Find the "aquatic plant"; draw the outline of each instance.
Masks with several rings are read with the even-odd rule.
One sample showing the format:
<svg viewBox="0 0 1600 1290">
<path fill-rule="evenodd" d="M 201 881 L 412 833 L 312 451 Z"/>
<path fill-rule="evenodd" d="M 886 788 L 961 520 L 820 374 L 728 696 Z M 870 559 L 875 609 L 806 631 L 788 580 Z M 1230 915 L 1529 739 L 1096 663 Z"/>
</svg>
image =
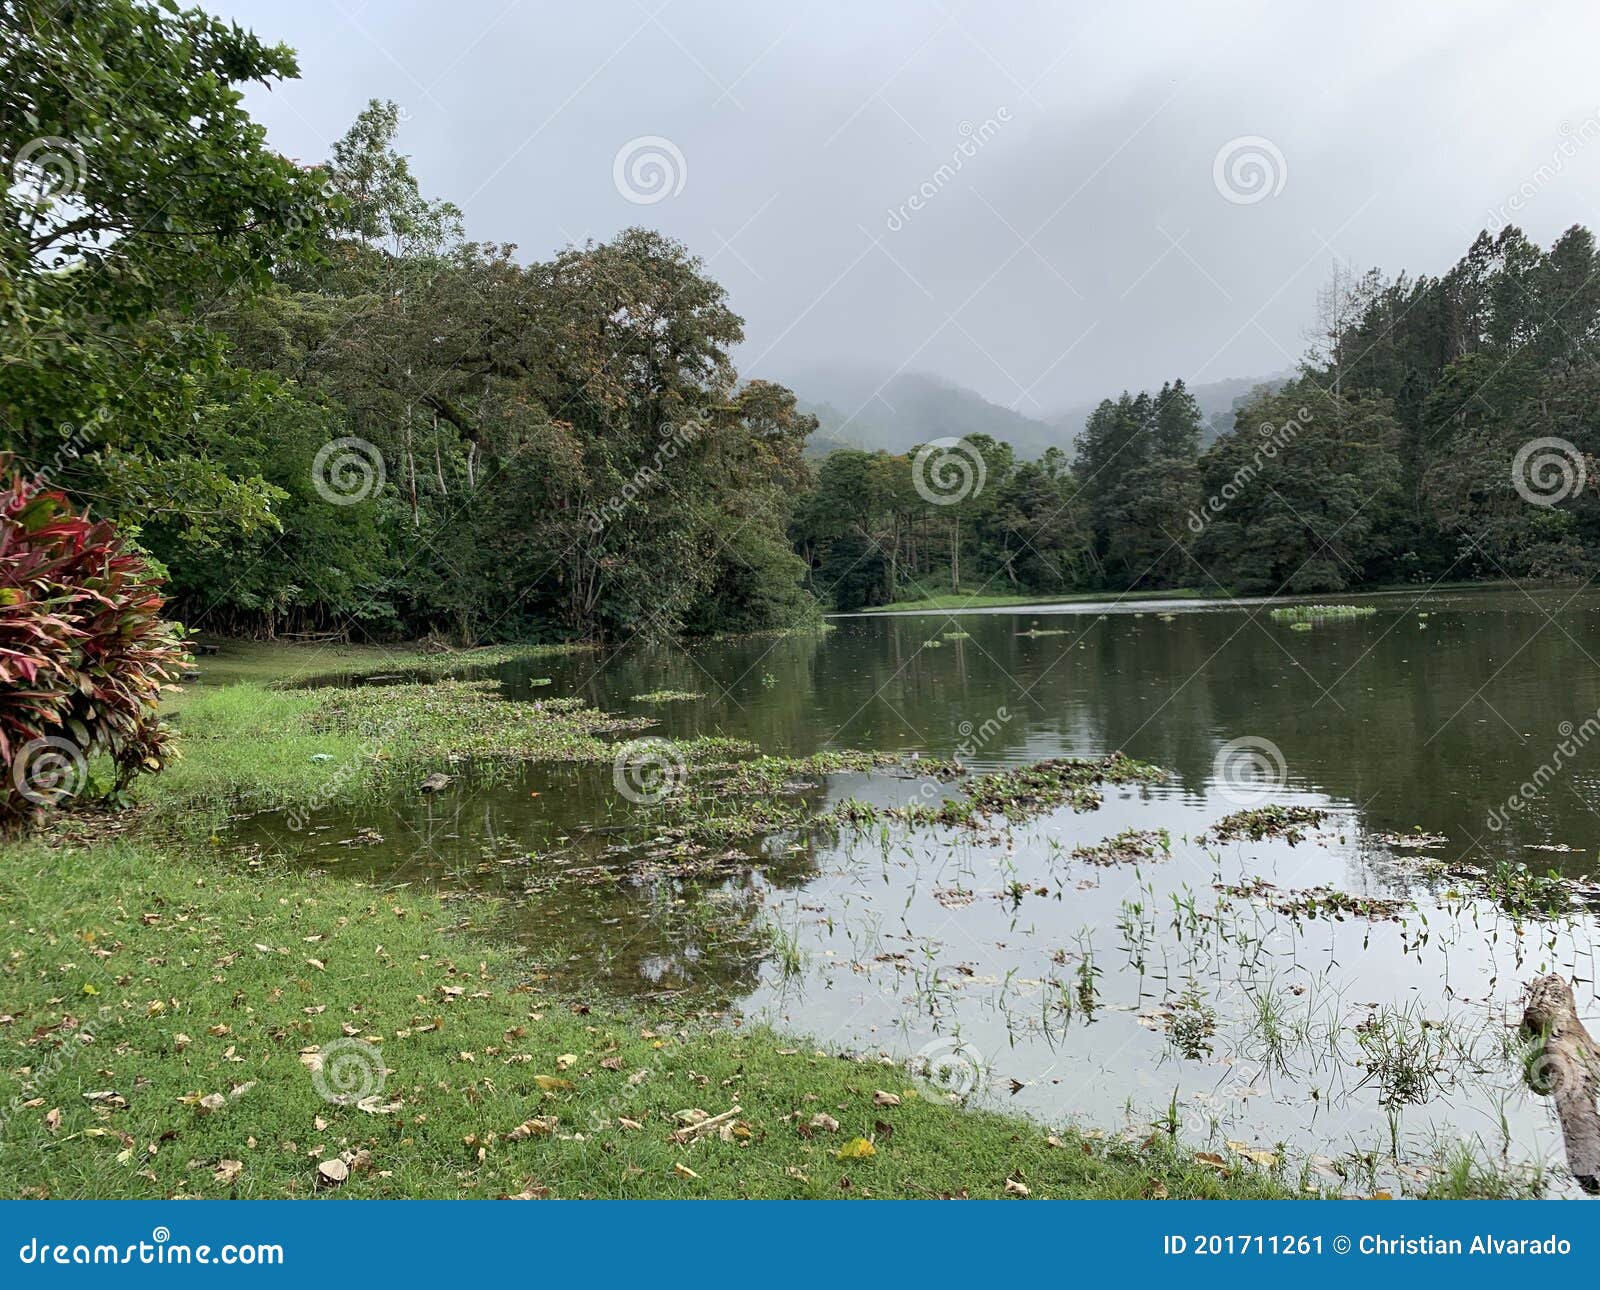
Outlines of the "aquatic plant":
<svg viewBox="0 0 1600 1290">
<path fill-rule="evenodd" d="M 1095 844 L 1076 847 L 1071 854 L 1073 859 L 1097 866 L 1128 864 L 1167 858 L 1171 851 L 1171 838 L 1166 829 L 1149 830 L 1129 829 Z"/>
<path fill-rule="evenodd" d="M 1360 895 L 1324 886 L 1305 889 L 1281 889 L 1258 877 L 1240 884 L 1216 884 L 1216 890 L 1230 897 L 1257 901 L 1282 914 L 1298 919 L 1331 918 L 1340 922 L 1347 916 L 1364 918 L 1370 921 L 1393 920 L 1412 907 L 1411 901 Z"/>
<path fill-rule="evenodd" d="M 1375 616 L 1377 611 L 1376 607 L 1363 605 L 1311 604 L 1281 607 L 1270 610 L 1268 616 L 1274 621 L 1293 624 L 1348 620 Z"/>
<path fill-rule="evenodd" d="M 1217 1012 L 1207 1001 L 1197 982 L 1191 979 L 1181 994 L 1167 1005 L 1164 1030 L 1169 1040 L 1182 1056 L 1195 1061 L 1210 1054 L 1217 1027 Z"/>
<path fill-rule="evenodd" d="M 1329 812 L 1318 808 L 1273 805 L 1243 810 L 1230 814 L 1212 826 L 1207 835 L 1215 841 L 1246 839 L 1256 842 L 1269 837 L 1281 837 L 1292 845 L 1304 839 L 1306 830 L 1323 822 Z"/>
</svg>

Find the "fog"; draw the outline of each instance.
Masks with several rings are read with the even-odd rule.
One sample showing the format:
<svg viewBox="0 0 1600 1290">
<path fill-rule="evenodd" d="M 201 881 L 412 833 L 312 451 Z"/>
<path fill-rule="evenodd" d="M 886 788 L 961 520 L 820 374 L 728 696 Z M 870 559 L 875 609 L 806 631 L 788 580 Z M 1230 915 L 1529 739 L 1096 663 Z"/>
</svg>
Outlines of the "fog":
<svg viewBox="0 0 1600 1290">
<path fill-rule="evenodd" d="M 748 323 L 741 370 L 777 380 L 822 364 L 934 373 L 1030 415 L 1178 374 L 1194 383 L 1285 369 L 1304 351 L 1317 288 L 1336 257 L 1358 266 L 1437 273 L 1456 260 L 1479 230 L 1516 222 L 1541 244 L 1593 214 L 1600 188 L 1600 86 L 1591 69 L 1600 23 L 1593 5 L 1482 0 L 1445 6 L 1261 4 L 987 5 L 914 0 L 788 5 L 649 0 L 649 4 L 226 2 L 207 6 L 299 51 L 302 79 L 248 96 L 276 148 L 307 161 L 320 159 L 370 97 L 394 99 L 408 114 L 400 138 L 427 193 L 458 202 L 474 239 L 514 242 L 528 259 L 638 223 L 659 228 L 703 255 Z"/>
</svg>

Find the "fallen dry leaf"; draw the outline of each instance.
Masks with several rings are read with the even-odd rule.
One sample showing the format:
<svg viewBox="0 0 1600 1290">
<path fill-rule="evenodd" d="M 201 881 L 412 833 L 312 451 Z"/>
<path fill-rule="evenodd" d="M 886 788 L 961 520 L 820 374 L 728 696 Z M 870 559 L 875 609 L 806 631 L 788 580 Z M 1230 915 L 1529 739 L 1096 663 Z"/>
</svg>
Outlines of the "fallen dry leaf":
<svg viewBox="0 0 1600 1290">
<path fill-rule="evenodd" d="M 876 1155 L 876 1148 L 873 1143 L 862 1137 L 855 1137 L 843 1144 L 836 1154 L 836 1158 L 841 1160 L 852 1159 L 867 1159 Z"/>
<path fill-rule="evenodd" d="M 534 1117 L 513 1128 L 506 1135 L 509 1140 L 520 1141 L 535 1136 L 550 1136 L 558 1125 L 558 1116 L 547 1117 Z"/>
<path fill-rule="evenodd" d="M 1255 1147 L 1247 1143 L 1233 1140 L 1227 1140 L 1225 1145 L 1236 1154 L 1253 1162 L 1258 1165 L 1268 1168 L 1276 1166 L 1279 1160 L 1278 1155 L 1271 1151 Z"/>
</svg>

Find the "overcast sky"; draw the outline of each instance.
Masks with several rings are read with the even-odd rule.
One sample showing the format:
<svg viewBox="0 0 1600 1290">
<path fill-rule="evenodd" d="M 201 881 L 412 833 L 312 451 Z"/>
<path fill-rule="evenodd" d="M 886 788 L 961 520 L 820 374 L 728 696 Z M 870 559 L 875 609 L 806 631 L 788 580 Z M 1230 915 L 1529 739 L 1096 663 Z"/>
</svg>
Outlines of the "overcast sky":
<svg viewBox="0 0 1600 1290">
<path fill-rule="evenodd" d="M 1571 223 L 1600 224 L 1600 9 L 1592 0 L 1296 3 L 958 3 L 954 0 L 722 0 L 452 0 L 452 4 L 342 0 L 201 0 L 203 6 L 299 50 L 302 80 L 249 96 L 275 147 L 303 160 L 321 159 L 369 97 L 392 98 L 409 114 L 400 139 L 428 193 L 457 201 L 475 239 L 515 242 L 529 259 L 636 223 L 663 229 L 705 258 L 747 323 L 742 372 L 784 381 L 818 363 L 937 373 L 1030 415 L 1179 374 L 1195 382 L 1283 370 L 1304 351 L 1316 290 L 1336 255 L 1358 265 L 1437 273 L 1455 260 L 1481 228 L 1514 221 L 1544 245 Z"/>
</svg>

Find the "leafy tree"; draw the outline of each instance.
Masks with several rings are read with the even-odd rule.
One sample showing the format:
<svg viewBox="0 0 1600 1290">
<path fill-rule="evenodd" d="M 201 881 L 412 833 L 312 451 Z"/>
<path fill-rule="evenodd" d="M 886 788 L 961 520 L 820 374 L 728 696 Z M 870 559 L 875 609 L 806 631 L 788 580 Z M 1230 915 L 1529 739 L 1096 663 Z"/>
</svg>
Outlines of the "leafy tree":
<svg viewBox="0 0 1600 1290">
<path fill-rule="evenodd" d="M 1398 462 L 1393 449 L 1399 431 L 1387 401 L 1340 398 L 1307 378 L 1260 398 L 1246 408 L 1239 425 L 1216 441 L 1200 460 L 1201 486 L 1209 501 L 1200 513 L 1206 520 L 1195 544 L 1196 557 L 1220 584 L 1244 593 L 1322 592 L 1343 590 L 1364 582 L 1373 553 L 1367 543 L 1397 495 Z"/>
<path fill-rule="evenodd" d="M 0 151 L 18 178 L 0 196 L 0 430 L 7 445 L 78 498 L 94 498 L 102 512 L 135 520 L 193 505 L 252 525 L 267 522 L 262 494 L 213 466 L 189 429 L 195 374 L 218 371 L 223 354 L 211 336 L 181 320 L 182 313 L 217 294 L 265 280 L 276 259 L 309 250 L 317 226 L 331 211 L 319 177 L 268 151 L 262 130 L 242 109 L 238 84 L 296 75 L 291 52 L 196 11 L 129 0 L 61 4 L 54 0 L 10 0 L 0 7 Z"/>
</svg>

